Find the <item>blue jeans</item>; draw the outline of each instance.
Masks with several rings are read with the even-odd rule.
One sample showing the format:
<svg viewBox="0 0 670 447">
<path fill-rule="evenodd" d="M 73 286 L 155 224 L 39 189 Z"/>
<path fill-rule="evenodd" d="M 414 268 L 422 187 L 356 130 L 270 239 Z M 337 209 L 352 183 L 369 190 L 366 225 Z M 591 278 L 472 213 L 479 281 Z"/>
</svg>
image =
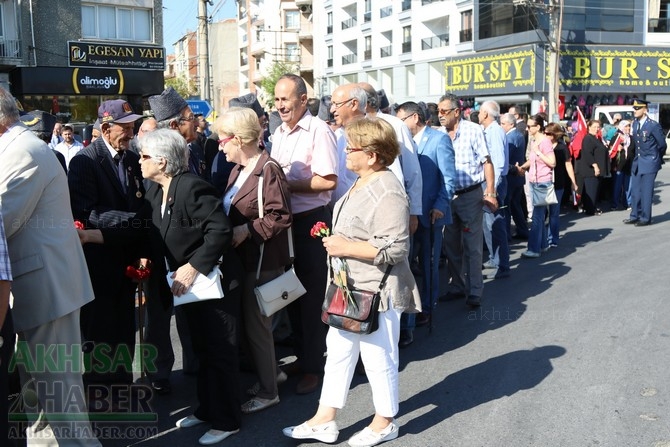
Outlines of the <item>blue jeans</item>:
<svg viewBox="0 0 670 447">
<path fill-rule="evenodd" d="M 492 237 L 492 244 L 493 252 L 490 257 L 498 260 L 498 268 L 502 271 L 509 271 L 510 267 L 509 260 L 509 250 L 508 235 L 506 221 L 506 214 L 508 210 L 504 208 L 500 208 L 493 214 L 493 221 L 491 229 Z M 497 188 L 497 195 L 498 205 L 502 207 L 505 202 L 507 191 L 507 179 L 501 176 L 501 180 Z"/>
<path fill-rule="evenodd" d="M 532 220 L 528 242 L 528 250 L 532 252 L 539 253 L 548 246 L 547 227 L 544 223 L 546 214 L 548 210 L 548 206 L 533 206 Z"/>
<path fill-rule="evenodd" d="M 630 205 L 629 190 L 630 178 L 630 174 L 625 174 L 621 171 L 617 171 L 614 176 L 613 198 L 612 205 L 613 208 L 617 208 L 624 205 L 625 208 Z"/>
<path fill-rule="evenodd" d="M 562 198 L 564 189 L 555 189 L 555 191 L 558 202 L 557 204 L 551 205 L 549 207 L 549 237 L 548 244 L 558 245 L 559 235 L 559 221 Z"/>
</svg>

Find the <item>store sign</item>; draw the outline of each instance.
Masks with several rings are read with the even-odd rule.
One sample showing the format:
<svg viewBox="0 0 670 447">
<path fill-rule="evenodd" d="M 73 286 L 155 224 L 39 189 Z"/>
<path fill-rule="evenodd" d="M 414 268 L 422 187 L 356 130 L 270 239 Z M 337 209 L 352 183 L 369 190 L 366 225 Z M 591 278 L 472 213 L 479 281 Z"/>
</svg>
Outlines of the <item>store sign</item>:
<svg viewBox="0 0 670 447">
<path fill-rule="evenodd" d="M 98 95 L 119 95 L 124 93 L 124 77 L 121 70 L 111 70 L 83 69 L 77 68 L 73 70 L 72 79 L 72 84 L 75 94 Z"/>
<path fill-rule="evenodd" d="M 451 92 L 460 96 L 475 96 L 483 94 L 494 94 L 517 93 L 534 91 L 536 83 L 536 72 L 537 60 L 535 46 L 527 46 L 510 51 L 505 51 L 478 53 L 472 56 L 461 58 L 453 58 L 445 63 L 445 88 L 447 92 Z"/>
<path fill-rule="evenodd" d="M 647 93 L 667 93 L 670 86 L 670 48 L 647 48 L 634 49 L 619 47 L 579 47 L 569 46 L 561 50 L 560 60 L 561 86 L 562 91 L 616 92 L 621 91 Z"/>
<path fill-rule="evenodd" d="M 158 47 L 122 44 L 114 44 L 68 41 L 69 67 L 76 67 L 116 68 L 129 69 L 154 70 L 165 71 L 165 51 L 163 47 Z"/>
</svg>

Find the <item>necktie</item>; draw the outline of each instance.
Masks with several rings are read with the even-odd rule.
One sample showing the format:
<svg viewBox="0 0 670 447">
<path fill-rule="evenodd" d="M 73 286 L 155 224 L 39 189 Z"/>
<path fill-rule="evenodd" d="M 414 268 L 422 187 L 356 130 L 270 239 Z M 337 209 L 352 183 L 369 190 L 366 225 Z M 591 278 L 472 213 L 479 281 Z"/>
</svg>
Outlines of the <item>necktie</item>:
<svg viewBox="0 0 670 447">
<path fill-rule="evenodd" d="M 123 158 L 123 153 L 116 153 L 113 158 L 115 164 L 117 168 L 117 175 L 121 184 L 123 191 L 127 193 L 127 188 L 125 171 L 124 167 Z"/>
</svg>

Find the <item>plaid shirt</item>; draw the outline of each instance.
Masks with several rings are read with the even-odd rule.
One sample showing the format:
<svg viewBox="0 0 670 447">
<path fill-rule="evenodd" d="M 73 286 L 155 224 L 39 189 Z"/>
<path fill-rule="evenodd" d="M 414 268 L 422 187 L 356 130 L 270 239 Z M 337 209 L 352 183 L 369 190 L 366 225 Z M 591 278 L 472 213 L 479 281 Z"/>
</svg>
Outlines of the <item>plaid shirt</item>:
<svg viewBox="0 0 670 447">
<path fill-rule="evenodd" d="M 10 263 L 7 248 L 4 226 L 2 218 L 1 207 L 0 209 L 0 280 L 5 280 L 10 281 L 12 280 Z"/>
<path fill-rule="evenodd" d="M 474 185 L 485 181 L 484 164 L 489 154 L 483 130 L 480 125 L 467 120 L 461 119 L 453 141 L 453 145 L 455 153 L 456 181 L 455 190 L 462 190 Z"/>
</svg>

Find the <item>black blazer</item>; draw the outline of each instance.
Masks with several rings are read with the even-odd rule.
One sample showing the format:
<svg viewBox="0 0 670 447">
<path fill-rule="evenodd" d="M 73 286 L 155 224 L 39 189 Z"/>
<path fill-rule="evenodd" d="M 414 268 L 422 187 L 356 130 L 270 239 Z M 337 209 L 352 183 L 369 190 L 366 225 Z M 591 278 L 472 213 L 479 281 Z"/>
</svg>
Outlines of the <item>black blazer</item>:
<svg viewBox="0 0 670 447">
<path fill-rule="evenodd" d="M 165 210 L 161 214 L 161 206 L 163 198 L 163 190 L 157 183 L 149 191 L 147 198 L 151 208 L 152 229 L 150 236 L 154 253 L 160 249 L 167 262 L 171 272 L 188 262 L 200 273 L 207 275 L 217 263 L 222 254 L 229 249 L 232 239 L 232 227 L 228 218 L 223 211 L 221 202 L 215 189 L 204 180 L 191 173 L 182 173 L 173 178 L 168 189 Z"/>
<path fill-rule="evenodd" d="M 117 168 L 102 137 L 72 157 L 69 167 L 68 180 L 73 219 L 82 221 L 87 228 L 105 229 L 124 226 L 143 207 L 145 191 L 143 187 L 138 155 L 127 150 L 124 156 L 124 163 L 127 180 L 127 192 L 124 191 L 117 174 Z M 92 284 L 96 295 L 123 297 L 132 296 L 134 288 L 129 278 L 125 277 L 125 268 L 136 261 L 139 256 L 138 247 L 129 241 L 121 239 L 117 244 L 109 245 L 87 244 L 84 249 Z"/>
</svg>

